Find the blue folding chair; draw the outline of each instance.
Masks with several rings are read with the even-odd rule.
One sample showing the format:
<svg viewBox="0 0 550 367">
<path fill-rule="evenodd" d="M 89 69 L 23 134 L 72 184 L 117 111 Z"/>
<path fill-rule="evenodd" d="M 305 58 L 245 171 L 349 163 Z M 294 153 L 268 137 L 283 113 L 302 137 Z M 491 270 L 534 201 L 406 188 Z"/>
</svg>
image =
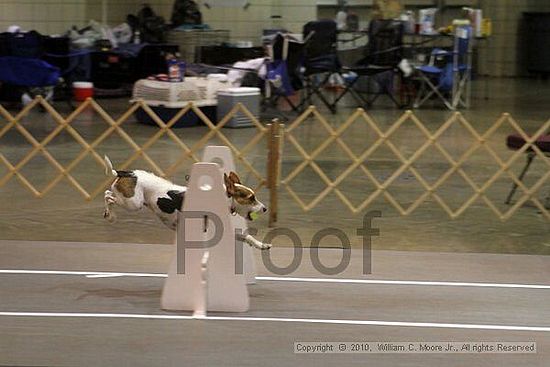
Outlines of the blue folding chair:
<svg viewBox="0 0 550 367">
<path fill-rule="evenodd" d="M 469 108 L 470 100 L 470 87 L 472 63 L 471 60 L 472 30 L 472 26 L 460 26 L 455 29 L 453 49 L 450 51 L 438 48 L 433 49 L 428 64 L 415 67 L 416 71 L 421 83 L 414 105 L 415 108 L 418 108 L 435 95 L 441 100 L 448 109 L 453 110 L 460 106 Z"/>
</svg>

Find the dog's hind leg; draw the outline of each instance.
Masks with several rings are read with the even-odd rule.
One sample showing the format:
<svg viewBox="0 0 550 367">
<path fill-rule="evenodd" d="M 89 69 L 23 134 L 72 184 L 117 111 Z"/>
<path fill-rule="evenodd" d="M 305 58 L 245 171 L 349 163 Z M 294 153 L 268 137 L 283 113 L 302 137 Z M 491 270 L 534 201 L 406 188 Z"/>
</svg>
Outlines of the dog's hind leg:
<svg viewBox="0 0 550 367">
<path fill-rule="evenodd" d="M 251 246 L 261 250 L 267 250 L 271 248 L 272 246 L 271 244 L 267 244 L 260 241 L 256 239 L 251 235 L 248 235 L 244 236 L 243 241 Z"/>
</svg>

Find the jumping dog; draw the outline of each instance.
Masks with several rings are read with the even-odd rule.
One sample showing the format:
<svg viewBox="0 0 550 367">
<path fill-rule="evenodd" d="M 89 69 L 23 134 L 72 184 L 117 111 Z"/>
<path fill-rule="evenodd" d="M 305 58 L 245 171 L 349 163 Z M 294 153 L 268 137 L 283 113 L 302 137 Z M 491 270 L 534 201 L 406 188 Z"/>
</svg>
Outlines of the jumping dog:
<svg viewBox="0 0 550 367">
<path fill-rule="evenodd" d="M 103 216 L 108 221 L 112 223 L 117 219 L 112 207 L 118 205 L 130 211 L 139 211 L 145 207 L 149 209 L 169 228 L 173 230 L 177 229 L 177 211 L 182 209 L 187 187 L 175 184 L 150 172 L 139 170 L 115 170 L 109 158 L 105 155 L 106 175 L 115 178 L 109 189 L 105 191 L 104 198 L 105 207 Z M 267 207 L 257 199 L 253 190 L 241 183 L 240 179 L 236 173 L 230 171 L 230 175 L 224 174 L 224 179 L 228 201 L 229 212 L 234 215 L 239 215 L 248 220 L 254 220 L 258 215 L 267 211 Z M 241 240 L 252 246 L 262 250 L 271 248 L 271 244 L 265 244 L 250 235 L 244 235 Z"/>
</svg>

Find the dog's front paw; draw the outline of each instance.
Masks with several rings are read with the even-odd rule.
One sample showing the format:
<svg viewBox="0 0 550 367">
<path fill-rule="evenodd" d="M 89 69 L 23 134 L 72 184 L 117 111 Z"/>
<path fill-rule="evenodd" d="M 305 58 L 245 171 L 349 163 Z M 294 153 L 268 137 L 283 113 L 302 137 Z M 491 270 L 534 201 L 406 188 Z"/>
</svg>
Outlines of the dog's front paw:
<svg viewBox="0 0 550 367">
<path fill-rule="evenodd" d="M 106 204 L 111 205 L 116 204 L 116 198 L 113 192 L 109 190 L 106 190 L 104 194 L 104 200 Z"/>
</svg>

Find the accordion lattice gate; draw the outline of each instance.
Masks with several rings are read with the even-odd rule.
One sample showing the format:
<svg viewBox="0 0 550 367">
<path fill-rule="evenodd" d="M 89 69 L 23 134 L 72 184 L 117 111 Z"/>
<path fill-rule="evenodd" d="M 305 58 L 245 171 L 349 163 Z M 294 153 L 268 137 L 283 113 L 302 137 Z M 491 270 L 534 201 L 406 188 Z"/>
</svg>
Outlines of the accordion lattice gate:
<svg viewBox="0 0 550 367">
<path fill-rule="evenodd" d="M 100 166 L 104 165 L 103 158 L 104 152 L 98 152 L 98 146 L 113 135 L 118 135 L 131 149 L 126 160 L 117 165 L 117 169 L 126 169 L 139 158 L 143 159 L 154 173 L 162 177 L 171 177 L 189 158 L 194 162 L 200 161 L 199 154 L 213 138 L 219 139 L 225 146 L 229 147 L 232 153 L 244 168 L 246 174 L 252 175 L 258 183 L 256 189 L 266 184 L 266 177 L 256 169 L 247 157 L 248 153 L 265 139 L 269 129 L 261 124 L 256 117 L 239 103 L 223 118 L 217 124 L 209 119 L 201 110 L 191 103 L 181 110 L 166 123 L 147 105 L 141 101 L 135 103 L 117 119 L 113 118 L 105 109 L 92 99 L 87 100 L 65 118 L 43 98 L 38 97 L 14 116 L 0 105 L 0 115 L 8 122 L 4 126 L 0 125 L 0 139 L 11 129 L 17 130 L 32 147 L 31 151 L 17 163 L 12 163 L 0 148 L 0 163 L 7 167 L 8 172 L 0 179 L 0 188 L 13 178 L 17 178 L 20 183 L 37 197 L 43 197 L 65 178 L 85 199 L 90 200 L 102 193 L 110 182 L 110 178 L 105 179 L 92 190 L 86 190 L 83 186 L 70 172 L 86 157 L 91 156 Z M 227 138 L 222 131 L 222 127 L 239 112 L 249 117 L 256 129 L 256 135 L 240 149 Z M 122 127 L 140 107 L 158 126 L 159 130 L 141 145 Z M 35 187 L 21 171 L 36 155 L 43 155 L 48 162 L 56 171 L 56 176 L 41 190 Z M 171 128 L 181 117 L 190 112 L 195 113 L 208 129 L 205 135 L 192 144 L 187 143 L 174 132 Z M 48 150 L 48 145 L 64 130 L 83 148 L 80 153 L 67 165 L 63 166 Z M 44 139 L 38 140 L 20 121 L 32 110 L 42 108 L 58 124 Z M 175 142 L 180 151 L 178 160 L 164 170 L 146 151 L 165 135 Z M 90 142 L 72 126 L 77 117 L 91 109 L 109 126 L 104 132 Z"/>
<path fill-rule="evenodd" d="M 550 158 L 534 144 L 536 138 L 550 130 L 550 120 L 547 121 L 530 137 L 509 114 L 505 113 L 484 133 L 479 133 L 463 115 L 457 112 L 450 117 L 433 133 L 410 111 L 406 112 L 384 131 L 363 109 L 359 109 L 335 129 L 316 108 L 311 107 L 284 130 L 285 141 L 293 146 L 304 160 L 282 179 L 281 184 L 305 212 L 317 207 L 332 191 L 352 213 L 362 212 L 381 196 L 402 215 L 408 215 L 415 211 L 421 204 L 431 198 L 453 219 L 459 217 L 472 205 L 479 200 L 483 201 L 500 220 L 507 220 L 528 200 L 532 201 L 546 219 L 550 221 L 550 211 L 535 195 L 544 184 L 550 182 Z M 512 154 L 508 160 L 504 160 L 486 143 L 506 122 L 527 142 L 524 146 Z M 513 164 L 524 155 L 529 148 L 544 163 L 545 171 L 537 182 L 529 188 L 510 170 Z M 450 167 L 435 183 L 430 184 L 413 165 L 429 147 L 433 147 L 444 157 L 445 161 Z M 486 195 L 487 190 L 500 178 L 506 174 L 518 187 L 522 194 L 508 210 L 503 212 Z M 474 192 L 457 210 L 453 210 L 436 191 L 455 173 L 459 174 Z M 423 188 L 423 193 L 408 207 L 404 208 L 388 190 L 405 171 L 410 171 Z M 477 184 L 465 171 L 463 167 L 476 151 L 482 149 L 490 156 L 497 165 L 497 171 L 483 184 Z M 357 207 L 353 204 L 339 186 L 355 169 L 360 169 L 375 188 Z M 352 162 L 339 176 L 331 180 L 316 161 L 328 147 L 336 143 Z M 367 161 L 380 146 L 386 146 L 394 155 L 400 167 L 385 180 L 379 181 L 368 167 Z M 309 202 L 305 202 L 291 186 L 291 182 L 309 166 L 327 187 Z M 455 125 L 460 125 L 466 129 L 472 138 L 472 145 L 456 160 L 439 141 L 443 134 Z M 399 129 L 406 129 L 405 123 L 411 123 L 422 132 L 423 143 L 408 159 L 390 139 Z M 374 144 L 370 145 L 360 154 L 355 154 L 342 136 L 353 124 L 366 124 L 376 134 Z M 297 128 L 306 123 L 311 124 L 313 119 L 313 123 L 326 130 L 328 138 L 308 153 L 294 133 Z"/>
<path fill-rule="evenodd" d="M 511 115 L 504 113 L 484 132 L 480 132 L 460 113 L 454 113 L 433 132 L 409 110 L 387 127 L 382 127 L 362 109 L 358 109 L 342 123 L 332 124 L 314 107 L 310 107 L 294 120 L 285 126 L 276 121 L 267 127 L 242 105 L 238 104 L 217 123 L 213 122 L 198 108 L 190 103 L 166 123 L 144 103 L 139 101 L 133 104 L 119 118 L 113 118 L 105 109 L 92 99 L 85 101 L 74 111 L 65 117 L 43 99 L 39 97 L 14 116 L 0 105 L 0 114 L 6 122 L 0 126 L 0 140 L 12 129 L 20 133 L 32 149 L 17 162 L 0 148 L 0 163 L 7 168 L 7 173 L 0 177 L 0 188 L 14 178 L 37 197 L 43 197 L 63 180 L 67 181 L 86 199 L 91 200 L 103 192 L 111 179 L 106 179 L 88 191 L 72 172 L 86 157 L 91 157 L 102 167 L 104 152 L 98 151 L 100 144 L 113 135 L 118 135 L 130 148 L 127 159 L 116 167 L 122 169 L 130 167 L 138 159 L 144 160 L 153 172 L 164 177 L 171 176 L 189 160 L 197 163 L 201 152 L 214 138 L 229 148 L 241 167 L 241 174 L 247 174 L 258 182 L 255 189 L 265 186 L 269 189 L 273 211 L 270 222 L 275 223 L 277 214 L 277 201 L 283 192 L 305 212 L 316 208 L 332 193 L 353 213 L 361 213 L 379 199 L 383 199 L 403 215 L 410 215 L 428 200 L 438 204 L 450 218 L 457 218 L 475 203 L 484 203 L 499 220 L 509 220 L 528 200 L 535 205 L 545 219 L 550 221 L 550 211 L 536 195 L 550 182 L 550 158 L 533 143 L 537 137 L 550 131 L 550 119 L 544 123 L 530 136 Z M 505 124 L 526 141 L 525 145 L 504 160 L 488 142 Z M 141 145 L 123 126 L 138 109 L 142 109 L 158 126 L 158 130 Z M 32 159 L 41 154 L 55 170 L 56 174 L 40 191 L 31 183 L 22 170 Z M 254 134 L 241 149 L 221 128 L 239 112 L 250 118 L 254 126 Z M 68 164 L 63 166 L 49 151 L 48 145 L 62 132 L 67 132 L 83 150 Z M 86 110 L 92 109 L 107 125 L 107 129 L 90 142 L 71 125 Z M 22 124 L 22 120 L 31 110 L 42 108 L 57 124 L 44 138 L 38 139 Z M 502 177 L 518 185 L 517 201 L 503 211 L 489 198 L 488 191 Z M 429 182 L 414 165 L 429 149 L 435 149 L 442 158 L 441 163 L 450 166 L 435 182 Z M 192 142 L 179 136 L 170 128 L 183 116 L 192 111 L 206 126 L 206 134 Z M 312 169 L 326 187 L 313 200 L 307 201 L 292 186 L 293 181 L 307 169 Z M 405 173 L 410 173 L 419 184 L 423 192 L 409 206 L 402 206 L 390 189 L 396 189 L 398 178 Z M 454 175 L 459 175 L 473 193 L 454 209 L 438 191 Z M 512 166 L 525 156 L 529 149 L 543 168 L 536 183 L 528 186 L 512 171 Z M 355 170 L 360 170 L 374 190 L 366 193 L 362 201 L 356 206 L 347 196 L 342 184 Z M 385 179 L 378 179 L 369 165 L 369 160 L 379 148 L 389 149 L 399 167 Z M 158 140 L 165 136 L 174 142 L 178 150 L 178 159 L 165 169 L 147 152 Z M 458 157 L 454 157 L 442 142 L 442 135 L 458 125 L 468 132 L 469 148 Z M 482 183 L 476 182 L 464 167 L 472 163 L 472 155 L 480 151 L 491 161 L 496 172 Z M 326 157 L 327 148 L 336 146 L 344 153 L 344 160 L 351 163 L 336 177 L 331 179 L 318 162 Z M 365 124 L 374 135 L 374 140 L 359 153 L 355 153 L 343 134 L 358 124 Z M 412 126 L 420 131 L 420 146 L 411 154 L 406 156 L 390 138 Z M 326 132 L 328 137 L 313 148 L 300 140 L 299 128 L 308 125 Z M 292 147 L 298 152 L 299 162 L 287 175 L 280 175 L 282 165 L 288 158 L 283 148 Z M 252 163 L 251 152 L 259 147 L 266 147 L 259 158 L 268 169 L 261 173 Z"/>
</svg>

